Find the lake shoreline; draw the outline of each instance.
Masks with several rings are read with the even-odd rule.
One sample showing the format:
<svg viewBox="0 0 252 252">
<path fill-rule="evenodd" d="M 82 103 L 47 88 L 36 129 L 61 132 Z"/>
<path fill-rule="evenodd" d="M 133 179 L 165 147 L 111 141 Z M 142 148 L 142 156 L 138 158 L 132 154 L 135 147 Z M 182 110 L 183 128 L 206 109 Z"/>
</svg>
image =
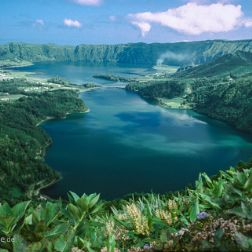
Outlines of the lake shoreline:
<svg viewBox="0 0 252 252">
<path fill-rule="evenodd" d="M 67 112 L 62 118 L 48 117 L 42 120 L 36 124 L 36 127 L 40 127 L 42 124 L 51 120 L 63 120 L 67 118 L 67 116 L 74 114 L 82 114 L 89 113 L 90 111 L 89 107 L 88 109 L 87 107 L 85 111 L 75 112 Z M 52 179 L 51 181 L 35 190 L 35 194 L 42 196 L 44 198 L 50 198 L 49 196 L 45 194 L 41 194 L 41 190 L 47 189 L 48 188 L 56 184 L 63 179 L 63 177 L 59 172 L 59 176 L 61 176 L 57 179 Z M 53 143 L 52 141 L 49 145 L 45 146 L 45 151 L 43 157 L 44 158 L 46 154 L 47 150 Z M 41 181 L 36 184 L 33 186 L 37 185 L 43 181 Z M 52 166 L 51 169 L 55 170 Z M 49 134 L 48 135 L 51 137 Z"/>
<path fill-rule="evenodd" d="M 130 124 L 131 120 L 137 128 L 142 127 L 141 134 L 145 134 L 150 128 L 138 125 L 139 122 L 159 128 L 159 120 L 156 116 L 161 116 L 161 128 L 169 126 L 170 117 L 175 119 L 171 124 L 171 130 L 175 130 L 174 124 L 181 118 L 182 128 L 186 130 L 178 133 L 179 139 L 185 138 L 191 142 L 191 135 L 190 130 L 192 127 L 191 123 L 197 127 L 196 131 L 192 130 L 192 134 L 201 134 L 205 135 L 209 127 L 218 127 L 213 123 L 203 123 L 204 117 L 200 115 L 194 119 L 194 111 L 182 109 L 162 109 L 157 105 L 146 101 L 136 94 L 129 92 L 120 91 L 114 88 L 108 89 L 105 88 L 101 90 L 98 89 L 93 92 L 87 93 L 82 97 L 91 109 L 92 114 L 83 120 L 77 117 L 64 123 L 57 123 L 48 126 L 48 134 L 52 136 L 56 147 L 51 149 L 47 160 L 52 167 L 60 167 L 59 169 L 64 172 L 63 182 L 62 182 L 45 192 L 52 198 L 59 197 L 65 195 L 70 188 L 78 194 L 84 193 L 101 192 L 105 199 L 115 199 L 120 197 L 129 193 L 141 191 L 144 193 L 150 191 L 152 186 L 157 193 L 178 190 L 180 183 L 182 187 L 194 182 L 186 178 L 184 182 L 176 183 L 162 187 L 162 178 L 164 170 L 160 168 L 153 174 L 150 167 L 152 162 L 161 167 L 158 163 L 160 159 L 167 160 L 162 162 L 167 167 L 177 167 L 182 170 L 188 175 L 184 168 L 189 161 L 190 170 L 208 172 L 211 176 L 217 173 L 219 169 L 226 169 L 231 165 L 236 164 L 238 160 L 230 161 L 228 156 L 233 154 L 233 148 L 226 145 L 224 139 L 230 140 L 229 133 L 223 135 L 223 147 L 215 148 L 223 154 L 224 148 L 228 148 L 226 157 L 223 162 L 220 162 L 219 167 L 215 167 L 205 153 L 212 148 L 213 143 L 205 144 L 203 140 L 199 139 L 186 147 L 181 143 L 171 143 L 171 149 L 159 137 L 154 139 L 155 144 L 153 146 L 149 141 L 147 135 L 144 136 L 144 146 L 149 149 L 139 148 L 140 139 L 135 137 L 135 131 L 132 127 L 129 133 L 121 134 L 120 139 L 124 142 L 124 137 L 127 137 L 126 145 L 120 143 L 121 141 L 114 141 L 110 142 L 109 138 L 103 138 L 103 134 L 96 134 L 97 130 L 101 129 L 106 132 L 106 128 L 111 129 L 117 129 L 117 124 L 121 129 L 121 123 Z M 118 178 L 123 189 L 110 194 L 110 185 L 107 190 L 105 186 L 96 185 L 96 180 L 94 174 L 98 174 L 100 178 L 108 179 L 107 174 L 113 174 L 113 168 L 110 169 L 106 164 L 113 158 L 109 167 L 118 167 L 119 163 L 122 170 L 127 166 L 126 178 L 130 172 L 130 167 L 133 167 L 132 162 L 141 164 L 141 168 L 149 171 L 143 175 L 140 190 L 136 189 L 134 179 L 129 175 L 133 182 L 127 187 L 124 186 L 122 177 Z M 201 145 L 206 146 L 203 153 L 205 161 L 198 161 L 197 153 Z M 89 119 L 91 119 L 92 125 L 97 125 L 94 120 L 98 119 L 98 127 L 92 135 L 89 125 Z M 151 151 L 150 148 L 154 150 L 155 155 L 148 161 L 148 157 L 144 153 Z M 104 110 L 109 113 L 104 117 L 106 121 L 104 125 L 100 120 Z M 99 159 L 96 163 L 94 152 L 99 147 Z M 179 151 L 176 156 L 171 153 L 174 145 Z M 132 159 L 128 165 L 129 161 L 121 162 L 121 160 L 125 160 L 125 153 Z M 172 177 L 173 170 L 166 169 L 167 177 Z M 69 157 L 61 159 L 59 155 L 63 155 L 66 151 Z M 145 179 L 149 179 L 151 173 L 153 177 L 149 183 L 144 183 Z M 103 162 L 106 169 L 100 172 L 100 168 Z M 86 167 L 85 174 L 81 172 L 82 166 Z M 71 149 L 67 148 L 61 148 L 65 145 L 71 145 Z M 220 126 L 221 133 L 225 131 L 226 125 L 223 125 L 224 131 Z M 64 130 L 59 134 L 53 134 L 58 130 Z M 132 105 L 128 111 L 129 105 L 135 104 L 133 112 Z M 113 181 L 115 188 L 119 182 Z M 190 153 L 193 151 L 196 148 L 192 158 Z M 155 188 L 156 183 L 160 179 L 159 185 Z M 71 140 L 71 134 L 73 134 L 75 140 Z M 177 134 L 170 133 L 172 138 Z M 247 160 L 247 157 L 241 157 L 242 160 Z M 120 194 L 120 191 L 125 191 L 125 193 Z M 139 120 L 135 117 L 139 114 Z M 164 146 L 167 153 L 164 153 Z M 176 158 L 178 154 L 181 158 Z M 67 128 L 74 129 L 69 131 Z M 69 174 L 65 175 L 66 170 Z M 140 153 L 134 152 L 140 150 Z M 179 161 L 184 158 L 185 161 Z M 157 120 L 157 124 L 153 121 Z M 101 164 L 99 160 L 103 160 Z M 90 183 L 87 178 L 89 176 Z M 92 170 L 89 174 L 89 169 Z M 79 124 L 79 131 L 77 128 Z"/>
<path fill-rule="evenodd" d="M 36 124 L 36 127 L 38 127 L 42 125 L 44 123 L 51 120 L 63 120 L 67 118 L 67 116 L 71 115 L 72 114 L 82 114 L 89 113 L 90 111 L 90 110 L 88 107 L 85 111 L 75 112 L 68 113 L 68 112 L 65 114 L 66 115 L 60 118 L 52 117 L 48 117 L 42 120 Z"/>
<path fill-rule="evenodd" d="M 11 64 L 5 67 L 3 66 L 0 67 L 0 76 L 3 80 L 7 79 L 24 78 L 32 83 L 36 82 L 42 85 L 50 85 L 50 83 L 47 83 L 47 78 L 38 77 L 34 77 L 34 72 L 31 71 L 23 72 L 18 69 L 27 66 L 32 66 L 34 63 L 25 64 L 21 63 L 18 65 Z M 41 190 L 45 189 L 57 183 L 64 178 L 60 174 L 59 177 L 53 177 L 47 181 L 41 180 L 31 185 L 27 192 L 28 197 L 39 196 L 41 195 L 45 197 L 46 196 L 41 194 Z M 39 127 L 44 123 L 51 120 L 57 119 L 61 120 L 72 114 L 82 114 L 90 112 L 90 109 L 85 106 L 84 110 L 71 112 L 66 112 L 61 118 L 57 118 L 52 116 L 48 116 L 38 122 L 33 126 Z M 98 88 L 100 87 L 87 87 L 87 88 L 74 84 L 70 86 L 66 85 L 66 86 L 62 85 L 57 89 L 68 90 L 73 90 L 79 92 L 79 99 L 83 102 L 81 98 L 81 94 Z M 39 155 L 40 159 L 44 160 L 48 149 L 53 143 L 49 141 L 44 145 L 43 149 Z M 53 167 L 50 167 L 51 170 L 56 171 Z M 49 137 L 51 136 L 46 133 Z"/>
<path fill-rule="evenodd" d="M 140 97 L 138 98 L 143 98 L 148 103 L 153 105 L 154 104 L 166 110 L 170 113 L 169 111 L 176 110 L 185 110 L 189 111 L 189 110 L 197 112 L 192 108 L 186 107 L 182 107 L 181 104 L 183 101 L 179 100 L 169 99 L 162 99 L 158 98 L 155 100 L 154 98 L 152 101 L 140 96 L 137 92 L 132 92 L 138 95 Z M 112 85 L 106 87 L 106 84 L 102 84 L 100 85 L 95 87 L 85 88 L 81 85 L 71 86 L 76 89 L 77 93 L 79 93 L 79 98 L 83 99 L 86 103 L 86 97 L 81 95 L 87 92 L 95 91 L 101 89 L 111 89 L 110 93 L 115 92 L 111 90 L 118 89 Z M 54 119 L 61 120 L 65 118 L 70 114 L 74 114 L 75 112 L 73 113 L 66 113 L 64 117 L 59 118 L 55 118 L 49 117 L 44 119 L 37 123 L 38 127 L 45 122 Z M 55 184 L 57 184 L 61 179 L 65 179 L 63 177 L 59 180 L 52 180 L 52 182 L 45 185 L 41 190 L 44 189 L 48 188 Z M 113 102 L 115 107 L 119 104 L 120 104 L 125 101 L 115 99 L 115 100 L 111 99 L 110 102 Z M 90 108 L 86 110 L 81 112 L 76 112 L 76 113 L 86 113 L 90 112 Z M 50 165 L 50 166 L 54 171 L 53 167 L 56 165 L 55 164 L 54 165 Z M 131 103 L 128 103 L 128 106 L 132 107 Z M 123 87 L 123 89 L 127 92 L 129 91 Z M 47 132 L 50 137 L 52 135 Z M 88 94 L 88 96 L 93 96 L 90 94 Z M 91 104 L 91 108 L 93 108 L 92 106 Z M 94 111 L 95 113 L 95 109 L 94 107 Z M 206 116 L 209 118 L 211 117 Z M 122 93 L 124 93 L 123 90 Z M 58 186 L 55 187 L 58 188 Z M 35 72 L 30 72 L 33 73 Z M 47 151 L 45 154 L 46 155 Z"/>
</svg>

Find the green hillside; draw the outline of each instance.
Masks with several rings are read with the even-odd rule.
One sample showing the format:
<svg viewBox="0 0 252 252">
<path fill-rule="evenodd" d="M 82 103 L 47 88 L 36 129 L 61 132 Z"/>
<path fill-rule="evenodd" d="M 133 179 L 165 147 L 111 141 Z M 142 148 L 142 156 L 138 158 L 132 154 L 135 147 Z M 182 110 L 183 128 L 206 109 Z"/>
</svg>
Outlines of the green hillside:
<svg viewBox="0 0 252 252">
<path fill-rule="evenodd" d="M 78 112 L 87 110 L 86 108 L 74 89 L 57 84 L 50 83 L 46 84 L 30 82 L 24 79 L 0 80 L 0 175 L 1 179 L 0 188 L 0 200 L 6 200 L 13 203 L 21 199 L 36 198 L 39 196 L 39 189 L 57 181 L 60 177 L 58 173 L 51 169 L 44 161 L 44 155 L 47 147 L 51 144 L 51 140 L 47 134 L 37 125 L 44 120 L 51 118 L 62 118 L 68 113 Z"/>
<path fill-rule="evenodd" d="M 235 79 L 231 79 L 228 81 L 224 79 L 215 79 L 209 80 L 205 79 L 201 80 L 195 80 L 195 86 L 192 93 L 187 96 L 187 101 L 193 104 L 193 108 L 197 111 L 204 114 L 208 115 L 210 117 L 224 121 L 232 125 L 238 129 L 244 131 L 252 133 L 252 76 L 248 77 L 239 77 Z"/>
<path fill-rule="evenodd" d="M 192 108 L 196 111 L 207 115 L 210 117 L 224 121 L 243 131 L 252 132 L 252 53 L 239 51 L 233 54 L 228 54 L 218 58 L 209 63 L 207 63 L 194 67 L 181 69 L 173 75 L 165 75 L 153 78 L 149 77 L 141 80 L 135 80 L 128 84 L 126 88 L 130 91 L 136 92 L 144 98 L 161 101 L 163 103 L 170 104 L 179 101 L 178 107 L 188 106 Z"/>
<path fill-rule="evenodd" d="M 252 53 L 248 52 L 240 51 L 238 51 L 232 54 L 227 54 L 216 59 L 206 64 L 204 64 L 194 67 L 189 67 L 188 69 L 179 71 L 176 73 L 176 77 L 189 77 L 193 78 L 206 77 L 221 76 L 225 76 L 229 74 L 236 75 L 240 75 L 252 72 Z"/>
<path fill-rule="evenodd" d="M 211 61 L 213 59 L 229 53 L 233 53 L 237 51 L 252 51 L 252 40 L 234 41 L 228 41 L 214 40 L 212 41 L 190 42 L 168 43 L 156 43 L 148 44 L 142 43 L 111 45 L 89 45 L 67 46 L 59 46 L 51 44 L 47 45 L 38 45 L 18 43 L 11 43 L 4 45 L 0 45 L 0 60 L 22 60 L 34 62 L 41 61 L 64 61 L 90 63 L 105 63 L 143 65 L 156 65 L 157 63 L 161 63 L 173 65 L 179 65 L 198 64 Z"/>
</svg>

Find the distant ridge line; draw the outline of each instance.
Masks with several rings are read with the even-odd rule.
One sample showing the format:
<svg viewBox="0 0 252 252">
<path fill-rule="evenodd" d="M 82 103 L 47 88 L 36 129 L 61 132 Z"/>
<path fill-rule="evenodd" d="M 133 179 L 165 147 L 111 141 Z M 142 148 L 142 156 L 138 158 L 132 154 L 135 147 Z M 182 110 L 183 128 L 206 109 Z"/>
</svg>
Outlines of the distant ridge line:
<svg viewBox="0 0 252 252">
<path fill-rule="evenodd" d="M 33 44 L 13 42 L 6 44 L 0 45 L 0 60 L 27 61 L 33 62 L 56 61 L 78 62 L 92 64 L 104 64 L 108 63 L 115 64 L 146 65 L 155 65 L 159 62 L 172 65 L 191 65 L 209 62 L 217 58 L 226 54 L 232 54 L 238 51 L 252 52 L 252 40 L 248 39 L 246 40 L 213 40 L 184 42 L 162 43 L 152 43 L 148 44 L 144 43 L 133 43 L 109 45 L 91 45 L 83 44 L 75 46 L 67 45 L 45 44 Z"/>
</svg>

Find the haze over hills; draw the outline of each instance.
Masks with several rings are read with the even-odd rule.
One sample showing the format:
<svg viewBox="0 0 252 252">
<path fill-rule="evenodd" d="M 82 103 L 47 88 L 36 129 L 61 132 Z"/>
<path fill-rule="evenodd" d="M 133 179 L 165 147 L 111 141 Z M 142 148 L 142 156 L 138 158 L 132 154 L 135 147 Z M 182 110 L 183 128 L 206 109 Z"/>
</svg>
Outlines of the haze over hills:
<svg viewBox="0 0 252 252">
<path fill-rule="evenodd" d="M 127 44 L 109 45 L 88 45 L 66 46 L 60 46 L 52 44 L 41 45 L 18 43 L 11 43 L 3 45 L 0 45 L 0 60 L 24 60 L 33 62 L 46 61 L 63 61 L 89 63 L 98 64 L 109 63 L 120 64 L 143 65 L 170 64 L 168 65 L 188 65 L 205 63 L 225 54 L 234 53 L 238 51 L 248 52 L 252 52 L 252 40 L 229 41 L 219 40 L 207 40 L 209 41 L 189 42 L 167 43 L 154 43 L 150 44 L 140 43 Z"/>
</svg>

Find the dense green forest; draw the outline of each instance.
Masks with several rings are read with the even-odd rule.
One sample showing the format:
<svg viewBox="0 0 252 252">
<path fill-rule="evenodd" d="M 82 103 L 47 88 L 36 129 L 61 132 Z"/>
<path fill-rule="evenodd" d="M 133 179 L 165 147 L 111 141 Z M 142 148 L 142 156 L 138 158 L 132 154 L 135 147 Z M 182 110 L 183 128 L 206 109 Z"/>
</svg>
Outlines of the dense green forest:
<svg viewBox="0 0 252 252">
<path fill-rule="evenodd" d="M 139 43 L 112 45 L 89 45 L 67 46 L 59 46 L 51 44 L 45 45 L 38 45 L 19 43 L 11 43 L 4 45 L 0 45 L 0 60 L 27 61 L 33 62 L 44 61 L 62 61 L 100 64 L 102 63 L 115 64 L 148 65 L 164 64 L 175 65 L 181 65 L 198 64 L 208 62 L 225 54 L 238 52 L 236 51 L 252 52 L 252 40 L 232 41 L 213 40 L 211 41 L 189 42 L 167 43 L 153 43 L 151 44 Z"/>
<path fill-rule="evenodd" d="M 216 59 L 208 63 L 200 65 L 195 67 L 191 67 L 181 72 L 179 68 L 178 72 L 174 75 L 177 77 L 189 77 L 193 78 L 208 77 L 212 77 L 216 76 L 220 77 L 229 75 L 231 72 L 233 76 L 239 75 L 237 76 L 240 76 L 252 72 L 251 68 L 252 62 L 252 53 L 250 52 L 238 51 L 236 52 L 231 54 L 227 54 Z"/>
<path fill-rule="evenodd" d="M 37 89 L 42 84 L 34 84 L 22 79 L 14 79 L 10 80 L 4 80 L 0 82 L 0 94 L 6 94 L 10 97 L 15 94 L 22 94 L 23 96 L 15 101 L 11 100 L 7 100 L 0 102 L 0 173 L 1 180 L 0 187 L 0 199 L 15 203 L 17 199 L 33 197 L 37 193 L 37 189 L 59 179 L 59 175 L 44 163 L 43 159 L 46 149 L 51 142 L 50 139 L 41 128 L 37 127 L 38 123 L 48 118 L 61 118 L 65 116 L 67 112 L 71 113 L 74 112 L 85 111 L 85 107 L 75 91 L 67 90 L 59 90 L 38 92 Z"/>
</svg>

